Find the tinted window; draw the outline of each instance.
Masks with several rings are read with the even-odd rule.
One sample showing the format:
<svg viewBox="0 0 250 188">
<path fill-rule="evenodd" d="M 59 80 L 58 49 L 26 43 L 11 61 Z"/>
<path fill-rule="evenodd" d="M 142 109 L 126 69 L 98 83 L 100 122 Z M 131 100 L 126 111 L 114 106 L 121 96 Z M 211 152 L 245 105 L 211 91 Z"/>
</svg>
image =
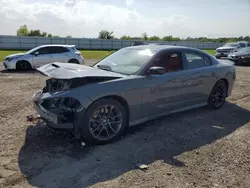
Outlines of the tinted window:
<svg viewBox="0 0 250 188">
<path fill-rule="evenodd" d="M 51 53 L 64 53 L 69 51 L 69 50 L 63 47 L 50 47 L 51 49 L 50 48 Z"/>
<path fill-rule="evenodd" d="M 171 72 L 179 71 L 183 69 L 183 67 L 182 56 L 180 52 L 166 52 L 159 54 L 159 55 L 154 61 L 154 66 L 164 67 L 166 73 Z"/>
<path fill-rule="evenodd" d="M 195 53 L 186 52 L 185 54 L 188 64 L 188 68 L 191 69 L 198 68 L 206 66 L 211 65 L 211 61 L 208 57 Z"/>
<path fill-rule="evenodd" d="M 247 46 L 243 43 L 239 43 L 239 46 L 244 48 L 245 47 Z"/>
<path fill-rule="evenodd" d="M 35 51 L 35 52 L 39 52 L 39 54 L 50 54 L 51 52 L 50 47 L 44 47 L 42 48 L 41 48 Z"/>
</svg>

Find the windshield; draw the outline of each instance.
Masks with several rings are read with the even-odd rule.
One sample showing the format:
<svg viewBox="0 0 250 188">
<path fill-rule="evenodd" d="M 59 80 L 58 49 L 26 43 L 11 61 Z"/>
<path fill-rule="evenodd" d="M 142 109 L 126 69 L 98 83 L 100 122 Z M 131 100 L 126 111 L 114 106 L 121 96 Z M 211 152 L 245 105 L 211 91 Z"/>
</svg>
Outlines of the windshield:
<svg viewBox="0 0 250 188">
<path fill-rule="evenodd" d="M 36 47 L 26 52 L 26 54 L 29 54 L 41 48 L 41 46 L 37 46 L 39 47 Z"/>
<path fill-rule="evenodd" d="M 238 51 L 238 52 L 245 53 L 249 53 L 250 55 L 250 47 L 245 47 L 247 48 L 243 48 Z"/>
<path fill-rule="evenodd" d="M 142 68 L 145 64 L 154 54 L 155 53 L 148 49 L 139 49 L 129 48 L 125 48 L 116 52 L 105 58 L 95 65 L 94 67 L 101 68 L 114 72 L 131 75 L 135 73 Z"/>
<path fill-rule="evenodd" d="M 239 45 L 236 43 L 227 43 L 222 46 L 224 47 L 237 47 Z"/>
</svg>

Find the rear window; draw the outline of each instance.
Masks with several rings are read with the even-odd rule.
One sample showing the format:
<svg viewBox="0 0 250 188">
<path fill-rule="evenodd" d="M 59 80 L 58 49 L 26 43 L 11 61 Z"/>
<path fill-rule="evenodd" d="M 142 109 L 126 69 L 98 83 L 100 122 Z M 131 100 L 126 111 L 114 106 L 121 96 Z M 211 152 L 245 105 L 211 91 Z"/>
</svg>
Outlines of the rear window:
<svg viewBox="0 0 250 188">
<path fill-rule="evenodd" d="M 191 69 L 199 68 L 211 65 L 212 64 L 210 59 L 204 55 L 199 54 L 194 52 L 185 52 L 185 54 L 188 64 L 188 68 Z"/>
</svg>

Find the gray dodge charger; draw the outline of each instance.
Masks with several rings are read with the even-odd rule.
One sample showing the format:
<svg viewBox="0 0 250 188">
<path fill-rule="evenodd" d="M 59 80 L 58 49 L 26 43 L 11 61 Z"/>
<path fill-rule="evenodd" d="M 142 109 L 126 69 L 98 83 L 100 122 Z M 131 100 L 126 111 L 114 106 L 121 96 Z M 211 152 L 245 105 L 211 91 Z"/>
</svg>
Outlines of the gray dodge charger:
<svg viewBox="0 0 250 188">
<path fill-rule="evenodd" d="M 230 61 L 224 60 L 218 60 L 201 50 L 184 47 L 161 45 L 145 45 L 124 48 L 119 50 L 103 59 L 92 66 L 79 65 L 75 64 L 53 63 L 42 66 L 36 70 L 49 77 L 44 88 L 33 96 L 34 107 L 50 128 L 58 129 L 66 129 L 72 131 L 77 138 L 82 138 L 90 143 L 103 144 L 113 141 L 121 136 L 125 131 L 127 127 L 142 123 L 165 115 L 190 109 L 200 107 L 206 105 L 211 108 L 216 109 L 220 108 L 231 93 L 236 76 L 235 71 L 235 66 Z"/>
</svg>

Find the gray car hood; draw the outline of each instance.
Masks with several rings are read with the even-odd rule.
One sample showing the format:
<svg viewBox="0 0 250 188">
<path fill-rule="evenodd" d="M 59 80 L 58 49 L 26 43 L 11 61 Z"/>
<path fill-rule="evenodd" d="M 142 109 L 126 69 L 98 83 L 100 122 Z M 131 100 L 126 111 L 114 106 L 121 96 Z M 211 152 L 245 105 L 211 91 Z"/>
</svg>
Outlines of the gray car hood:
<svg viewBox="0 0 250 188">
<path fill-rule="evenodd" d="M 104 70 L 103 70 L 96 68 L 83 65 L 74 64 L 66 63 L 60 63 L 54 62 L 56 63 L 51 63 L 37 68 L 38 71 L 45 75 L 53 78 L 62 79 L 82 78 L 83 77 L 110 77 L 119 78 L 127 76 L 125 75 Z"/>
</svg>

